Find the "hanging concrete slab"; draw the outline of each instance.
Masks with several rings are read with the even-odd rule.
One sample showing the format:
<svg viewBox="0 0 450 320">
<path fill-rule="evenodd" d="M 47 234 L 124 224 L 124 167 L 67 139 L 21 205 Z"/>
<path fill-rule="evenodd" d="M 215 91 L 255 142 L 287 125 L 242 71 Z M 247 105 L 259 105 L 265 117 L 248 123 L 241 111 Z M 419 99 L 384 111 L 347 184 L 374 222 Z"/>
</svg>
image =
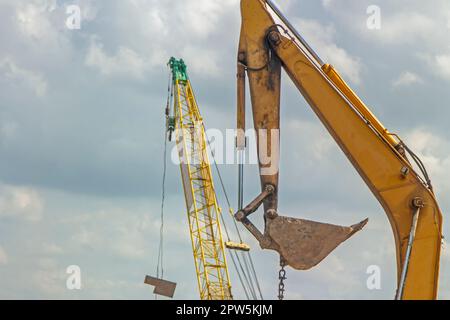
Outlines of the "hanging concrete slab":
<svg viewBox="0 0 450 320">
<path fill-rule="evenodd" d="M 155 287 L 153 293 L 159 295 L 165 296 L 171 298 L 173 298 L 176 287 L 176 283 L 161 279 L 160 279 L 153 277 L 147 275 L 145 278 L 144 283 Z"/>
</svg>

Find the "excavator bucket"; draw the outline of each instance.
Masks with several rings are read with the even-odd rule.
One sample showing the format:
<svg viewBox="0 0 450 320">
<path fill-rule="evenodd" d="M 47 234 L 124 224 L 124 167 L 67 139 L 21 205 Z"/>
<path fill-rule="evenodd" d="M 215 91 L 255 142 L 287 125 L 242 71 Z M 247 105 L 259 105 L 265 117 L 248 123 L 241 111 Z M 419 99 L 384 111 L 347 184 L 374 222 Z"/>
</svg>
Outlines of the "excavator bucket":
<svg viewBox="0 0 450 320">
<path fill-rule="evenodd" d="M 286 263 L 295 269 L 300 270 L 307 270 L 318 264 L 338 246 L 354 234 L 362 229 L 367 224 L 368 219 L 349 227 L 340 226 L 312 221 L 301 219 L 278 216 L 268 221 L 267 228 L 268 236 L 278 245 L 280 253 Z"/>
</svg>

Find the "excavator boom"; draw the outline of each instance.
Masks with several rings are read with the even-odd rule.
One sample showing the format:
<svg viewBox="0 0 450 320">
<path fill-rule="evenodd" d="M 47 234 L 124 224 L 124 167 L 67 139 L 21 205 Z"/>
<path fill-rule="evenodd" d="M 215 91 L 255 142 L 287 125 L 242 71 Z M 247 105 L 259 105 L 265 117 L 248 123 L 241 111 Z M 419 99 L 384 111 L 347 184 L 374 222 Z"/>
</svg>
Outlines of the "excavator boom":
<svg viewBox="0 0 450 320">
<path fill-rule="evenodd" d="M 429 178 L 421 162 L 398 137 L 387 130 L 345 82 L 333 66 L 324 63 L 293 27 L 271 0 L 241 0 L 242 23 L 238 55 L 238 147 L 242 148 L 245 140 L 243 133 L 245 129 L 245 76 L 248 75 L 254 124 L 257 133 L 262 193 L 248 206 L 235 215 L 259 241 L 262 247 L 278 251 L 285 262 L 297 269 L 307 269 L 317 264 L 341 243 L 363 227 L 367 220 L 350 227 L 341 227 L 293 218 L 278 216 L 278 180 L 281 68 L 285 70 L 312 109 L 358 172 L 388 215 L 395 239 L 398 276 L 397 299 L 436 299 L 438 291 L 439 261 L 442 238 L 442 215 L 433 192 Z M 247 219 L 262 203 L 264 207 L 265 229 L 263 234 Z M 407 157 L 408 152 L 424 174 L 424 178 L 417 173 Z M 270 157 L 270 161 L 261 158 L 263 148 Z"/>
</svg>

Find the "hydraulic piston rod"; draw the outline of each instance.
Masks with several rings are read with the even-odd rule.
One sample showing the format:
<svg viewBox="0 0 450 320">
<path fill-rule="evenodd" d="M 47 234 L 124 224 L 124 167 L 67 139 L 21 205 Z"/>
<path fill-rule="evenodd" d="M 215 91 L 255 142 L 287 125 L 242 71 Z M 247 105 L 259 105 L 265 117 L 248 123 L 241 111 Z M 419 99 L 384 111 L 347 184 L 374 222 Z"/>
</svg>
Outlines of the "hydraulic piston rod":
<svg viewBox="0 0 450 320">
<path fill-rule="evenodd" d="M 414 207 L 413 219 L 411 227 L 410 235 L 409 236 L 407 250 L 403 266 L 399 285 L 396 296 L 396 300 L 400 300 L 403 298 L 403 294 L 406 278 L 408 271 L 409 263 L 416 232 L 420 211 L 420 210 L 424 205 L 422 199 L 418 198 L 414 198 L 412 206 Z"/>
</svg>

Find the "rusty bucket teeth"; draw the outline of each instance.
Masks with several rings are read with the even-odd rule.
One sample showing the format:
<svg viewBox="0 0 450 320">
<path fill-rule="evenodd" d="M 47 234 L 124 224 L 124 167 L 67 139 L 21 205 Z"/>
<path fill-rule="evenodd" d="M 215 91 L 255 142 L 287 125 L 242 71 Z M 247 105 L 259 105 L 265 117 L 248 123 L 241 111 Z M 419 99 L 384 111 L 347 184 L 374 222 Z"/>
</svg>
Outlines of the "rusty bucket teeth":
<svg viewBox="0 0 450 320">
<path fill-rule="evenodd" d="M 288 217 L 279 216 L 269 221 L 266 230 L 268 235 L 277 246 L 280 254 L 288 264 L 295 269 L 300 270 L 307 270 L 318 264 L 343 242 L 362 229 L 367 224 L 368 219 L 364 220 L 357 224 L 347 227 Z"/>
</svg>

